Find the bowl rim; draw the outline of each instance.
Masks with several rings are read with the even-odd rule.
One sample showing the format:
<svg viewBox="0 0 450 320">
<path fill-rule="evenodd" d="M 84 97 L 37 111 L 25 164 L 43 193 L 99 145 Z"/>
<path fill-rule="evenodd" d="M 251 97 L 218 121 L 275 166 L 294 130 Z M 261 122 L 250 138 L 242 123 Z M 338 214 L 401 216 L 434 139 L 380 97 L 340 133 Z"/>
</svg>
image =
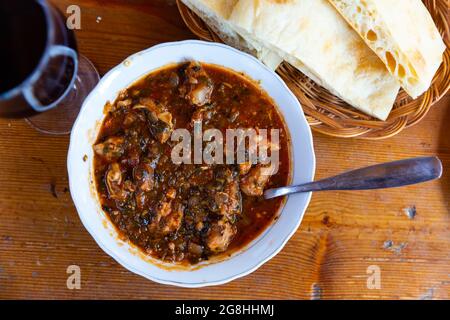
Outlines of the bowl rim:
<svg viewBox="0 0 450 320">
<path fill-rule="evenodd" d="M 83 209 L 76 203 L 77 196 L 75 193 L 76 186 L 70 177 L 74 159 L 71 157 L 76 139 L 74 130 L 72 129 L 70 139 L 67 157 L 67 166 L 70 192 L 79 217 L 84 227 L 103 251 L 126 269 L 145 278 L 158 283 L 188 288 L 194 288 L 225 284 L 234 280 L 245 276 L 255 271 L 278 254 L 284 247 L 289 240 L 296 232 L 302 221 L 305 212 L 310 203 L 312 192 L 307 193 L 305 203 L 303 209 L 296 212 L 299 218 L 289 233 L 284 236 L 280 244 L 272 251 L 250 267 L 233 275 L 223 279 L 213 281 L 193 283 L 189 283 L 172 280 L 161 279 L 143 272 L 121 257 L 108 247 L 92 229 L 86 219 L 79 211 Z M 295 101 L 300 110 L 299 126 L 306 127 L 307 137 L 304 138 L 309 142 L 311 162 L 310 177 L 313 181 L 316 168 L 316 160 L 312 133 L 302 109 L 301 104 L 282 79 L 276 73 L 254 57 L 246 53 L 224 44 L 197 40 L 184 40 L 178 41 L 161 43 L 140 51 L 129 56 L 106 73 L 100 80 L 96 86 L 85 99 L 80 110 L 80 115 L 87 106 L 101 85 L 105 83 L 112 75 L 120 70 L 128 61 L 132 61 L 136 57 L 169 46 L 179 46 L 193 44 L 199 45 L 220 47 L 254 61 L 259 67 L 264 69 L 270 73 L 286 92 Z M 275 223 L 271 223 L 259 236 L 260 240 L 266 235 L 265 233 Z M 78 116 L 72 128 L 76 128 L 80 120 L 80 116 Z M 294 161 L 292 161 L 292 177 L 295 168 Z M 248 246 L 244 247 L 243 251 L 249 249 L 252 243 L 251 241 Z M 223 68 L 234 69 L 223 64 Z M 280 215 L 281 215 L 286 206 L 281 208 Z M 153 69 L 146 72 L 150 73 Z M 267 94 L 272 97 L 268 91 Z M 292 150 L 292 158 L 294 151 Z M 229 258 L 234 258 L 234 255 Z M 251 75 L 248 76 L 253 79 Z"/>
</svg>

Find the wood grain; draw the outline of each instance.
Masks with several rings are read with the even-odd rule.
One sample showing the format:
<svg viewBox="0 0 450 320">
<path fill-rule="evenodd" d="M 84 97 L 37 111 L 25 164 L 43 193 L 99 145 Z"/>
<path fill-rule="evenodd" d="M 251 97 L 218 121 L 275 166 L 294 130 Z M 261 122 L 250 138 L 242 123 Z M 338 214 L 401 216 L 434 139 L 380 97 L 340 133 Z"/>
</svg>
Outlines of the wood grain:
<svg viewBox="0 0 450 320">
<path fill-rule="evenodd" d="M 399 189 L 357 192 L 334 192 L 314 194 L 301 226 L 280 254 L 251 275 L 222 286 L 199 289 L 184 289 L 156 284 L 127 271 L 101 250 L 81 224 L 69 194 L 66 167 L 66 157 L 69 138 L 47 136 L 37 133 L 21 120 L 0 120 L 0 298 L 99 298 L 126 299 L 203 298 L 230 299 L 234 298 L 327 299 L 448 299 L 450 290 L 450 220 L 450 173 L 450 135 L 448 127 L 450 120 L 450 96 L 446 96 L 427 116 L 421 123 L 388 140 L 370 142 L 366 141 L 335 139 L 315 134 L 314 141 L 317 159 L 317 179 L 352 168 L 415 156 L 437 154 L 444 162 L 444 175 L 441 180 Z M 180 19 L 173 1 L 65 0 L 54 2 L 63 12 L 69 4 L 79 4 L 82 14 L 82 30 L 77 31 L 77 35 L 80 51 L 92 60 L 102 74 L 131 54 L 160 42 L 193 38 Z M 82 275 L 81 290 L 68 290 L 66 268 L 73 264 L 80 266 Z M 377 265 L 381 270 L 381 289 L 369 290 L 367 286 L 367 267 Z M 404 212 L 415 207 L 416 215 L 412 218 Z"/>
</svg>

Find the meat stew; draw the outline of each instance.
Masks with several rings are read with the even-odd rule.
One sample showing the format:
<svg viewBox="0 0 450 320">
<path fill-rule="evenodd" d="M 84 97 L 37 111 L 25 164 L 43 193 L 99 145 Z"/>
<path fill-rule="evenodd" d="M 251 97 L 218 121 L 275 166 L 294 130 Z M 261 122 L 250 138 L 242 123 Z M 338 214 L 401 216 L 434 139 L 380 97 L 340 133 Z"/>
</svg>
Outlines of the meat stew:
<svg viewBox="0 0 450 320">
<path fill-rule="evenodd" d="M 276 218 L 285 200 L 281 198 L 264 200 L 262 194 L 264 189 L 288 185 L 290 177 L 290 139 L 285 124 L 273 101 L 259 85 L 243 75 L 219 66 L 192 61 L 165 67 L 149 74 L 121 92 L 114 103 L 107 103 L 104 109 L 105 115 L 94 147 L 94 167 L 96 188 L 103 209 L 122 236 L 153 257 L 168 262 L 194 264 L 218 255 L 229 254 L 251 242 Z M 262 129 L 279 129 L 279 141 L 277 148 L 279 158 L 277 171 L 267 173 L 267 166 L 259 162 L 223 163 L 174 163 L 172 156 L 177 141 L 171 140 L 173 131 L 182 128 L 193 134 L 195 124 L 201 122 L 203 130 L 216 129 L 225 134 L 227 129 L 252 128 L 258 132 Z M 271 145 L 271 140 L 266 140 L 266 144 Z"/>
</svg>

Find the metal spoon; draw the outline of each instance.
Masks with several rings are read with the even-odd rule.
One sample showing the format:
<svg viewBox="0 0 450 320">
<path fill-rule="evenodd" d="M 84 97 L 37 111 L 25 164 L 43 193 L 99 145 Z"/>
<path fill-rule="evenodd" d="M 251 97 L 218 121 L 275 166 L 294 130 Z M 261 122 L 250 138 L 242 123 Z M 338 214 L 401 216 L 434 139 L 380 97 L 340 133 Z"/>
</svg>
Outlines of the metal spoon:
<svg viewBox="0 0 450 320">
<path fill-rule="evenodd" d="M 294 186 L 269 189 L 264 192 L 264 198 L 269 199 L 290 194 L 303 192 L 333 190 L 362 190 L 397 187 L 419 183 L 440 178 L 442 174 L 442 164 L 438 157 L 418 157 L 409 159 L 385 163 L 367 167 L 351 171 L 332 177 L 317 181 Z"/>
</svg>

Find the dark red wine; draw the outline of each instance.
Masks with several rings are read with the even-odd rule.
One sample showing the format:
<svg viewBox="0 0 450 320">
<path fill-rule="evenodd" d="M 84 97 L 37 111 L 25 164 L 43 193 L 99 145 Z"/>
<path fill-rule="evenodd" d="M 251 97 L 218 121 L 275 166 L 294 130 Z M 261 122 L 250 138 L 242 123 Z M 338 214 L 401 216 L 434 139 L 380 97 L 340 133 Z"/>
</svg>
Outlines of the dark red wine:
<svg viewBox="0 0 450 320">
<path fill-rule="evenodd" d="M 76 44 L 73 32 L 66 27 L 65 17 L 45 0 L 0 0 L 0 117 L 26 117 L 47 110 L 46 107 L 57 103 L 64 95 L 74 80 L 76 59 Z M 70 48 L 75 54 L 67 55 L 61 49 Z"/>
<path fill-rule="evenodd" d="M 36 69 L 45 49 L 47 41 L 46 19 L 43 10 L 37 2 L 32 1 L 0 0 L 0 68 L 2 76 L 0 78 L 0 93 L 5 92 L 19 85 Z"/>
</svg>

